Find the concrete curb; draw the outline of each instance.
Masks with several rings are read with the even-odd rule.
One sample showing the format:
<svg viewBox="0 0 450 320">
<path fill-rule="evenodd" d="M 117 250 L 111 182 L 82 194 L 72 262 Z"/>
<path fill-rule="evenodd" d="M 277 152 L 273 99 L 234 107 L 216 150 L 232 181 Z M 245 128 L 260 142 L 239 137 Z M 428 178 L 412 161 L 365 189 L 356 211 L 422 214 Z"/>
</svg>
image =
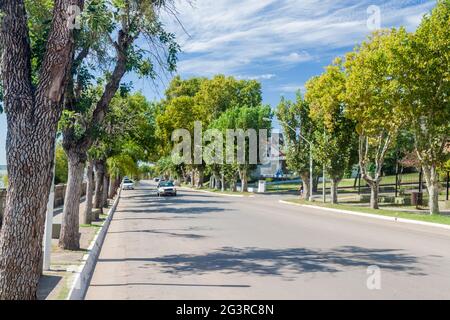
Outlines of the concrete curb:
<svg viewBox="0 0 450 320">
<path fill-rule="evenodd" d="M 119 189 L 118 194 L 111 209 L 109 210 L 108 215 L 103 225 L 88 248 L 88 253 L 83 256 L 83 263 L 79 267 L 76 273 L 67 298 L 66 300 L 83 300 L 89 286 L 101 249 L 111 222 L 119 202 L 121 193 L 121 189 Z"/>
<path fill-rule="evenodd" d="M 330 208 L 311 205 L 306 205 L 294 203 L 287 201 L 283 200 L 279 200 L 279 202 L 285 204 L 289 205 L 302 207 L 316 209 L 320 210 L 346 214 L 351 215 L 370 218 L 375 219 L 396 222 L 419 225 L 438 228 L 450 230 L 450 225 L 447 225 L 435 223 L 416 220 L 412 220 L 408 219 L 385 216 L 367 213 L 356 212 L 347 210 Z"/>
<path fill-rule="evenodd" d="M 249 198 L 254 197 L 255 197 L 254 195 L 248 196 L 241 195 L 237 194 L 238 195 L 226 194 L 218 192 L 213 192 L 205 190 L 202 190 L 185 187 L 180 187 L 180 189 L 183 189 L 198 192 L 206 193 L 214 195 L 229 197 Z"/>
</svg>

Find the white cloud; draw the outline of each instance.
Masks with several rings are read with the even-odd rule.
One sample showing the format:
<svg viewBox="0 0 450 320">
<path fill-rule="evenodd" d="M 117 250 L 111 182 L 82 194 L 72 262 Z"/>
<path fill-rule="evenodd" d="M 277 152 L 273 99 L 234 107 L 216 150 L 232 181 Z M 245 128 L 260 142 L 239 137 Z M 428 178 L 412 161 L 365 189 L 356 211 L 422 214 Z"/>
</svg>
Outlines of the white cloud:
<svg viewBox="0 0 450 320">
<path fill-rule="evenodd" d="M 274 89 L 277 91 L 282 93 L 295 93 L 300 90 L 303 93 L 305 91 L 305 87 L 304 84 L 288 84 L 280 86 Z"/>
<path fill-rule="evenodd" d="M 178 0 L 177 5 L 179 17 L 190 36 L 185 33 L 179 24 L 169 17 L 165 19 L 168 28 L 176 33 L 184 53 L 178 67 L 181 73 L 189 75 L 209 75 L 220 73 L 237 75 L 248 74 L 272 74 L 276 70 L 331 56 L 343 48 L 352 47 L 367 36 L 370 32 L 367 27 L 368 14 L 367 9 L 370 5 L 379 3 L 381 13 L 381 22 L 383 27 L 405 25 L 410 29 L 414 29 L 420 21 L 420 17 L 432 7 L 435 1 L 399 0 L 345 0 L 341 1 L 329 0 L 196 0 L 193 7 L 184 0 Z"/>
<path fill-rule="evenodd" d="M 305 62 L 313 60 L 313 58 L 308 52 L 304 51 L 303 51 L 299 53 L 297 52 L 293 52 L 286 56 L 283 56 L 278 59 L 281 61 L 291 63 L 296 63 Z"/>
<path fill-rule="evenodd" d="M 270 80 L 276 77 L 276 75 L 274 74 L 262 74 L 260 75 L 247 76 L 243 76 L 241 75 L 237 76 L 238 79 L 255 80 Z"/>
</svg>

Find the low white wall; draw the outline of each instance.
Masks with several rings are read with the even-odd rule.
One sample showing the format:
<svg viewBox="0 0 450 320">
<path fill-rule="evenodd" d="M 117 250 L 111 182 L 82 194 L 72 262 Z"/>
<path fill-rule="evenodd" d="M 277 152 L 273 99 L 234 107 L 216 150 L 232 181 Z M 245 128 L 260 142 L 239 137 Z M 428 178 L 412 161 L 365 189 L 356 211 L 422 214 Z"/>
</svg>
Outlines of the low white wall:
<svg viewBox="0 0 450 320">
<path fill-rule="evenodd" d="M 85 296 L 91 280 L 96 264 L 110 224 L 115 212 L 120 199 L 121 190 L 120 188 L 117 196 L 112 207 L 108 213 L 108 216 L 103 225 L 88 249 L 88 253 L 83 257 L 83 264 L 79 267 L 67 299 L 70 300 L 83 300 Z"/>
</svg>

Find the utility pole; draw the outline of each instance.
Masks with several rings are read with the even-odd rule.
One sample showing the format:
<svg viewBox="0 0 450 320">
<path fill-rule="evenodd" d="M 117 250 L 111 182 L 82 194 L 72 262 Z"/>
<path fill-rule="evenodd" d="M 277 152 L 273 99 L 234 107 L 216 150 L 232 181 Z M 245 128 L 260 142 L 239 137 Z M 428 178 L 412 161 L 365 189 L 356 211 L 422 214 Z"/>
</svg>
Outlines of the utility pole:
<svg viewBox="0 0 450 320">
<path fill-rule="evenodd" d="M 313 200 L 313 143 L 307 139 L 301 134 L 301 130 L 300 129 L 299 136 L 300 138 L 309 144 L 310 148 L 310 192 L 309 201 L 312 202 Z M 287 123 L 285 122 L 280 121 L 280 123 L 282 123 L 288 127 L 290 129 L 297 134 L 297 130 L 295 129 Z M 267 118 L 265 118 L 262 120 L 271 121 L 271 119 Z"/>
<path fill-rule="evenodd" d="M 395 197 L 398 197 L 398 193 L 399 177 L 399 167 L 398 158 L 397 160 L 396 166 L 396 170 L 395 187 Z"/>
<path fill-rule="evenodd" d="M 323 167 L 323 183 L 322 181 L 323 189 L 323 203 L 326 203 L 326 177 L 325 172 L 326 174 L 325 164 Z"/>
<path fill-rule="evenodd" d="M 326 203 L 326 167 L 325 162 L 324 160 L 323 167 L 323 175 L 322 179 L 323 195 L 323 203 Z M 324 132 L 323 135 L 324 141 L 326 138 L 326 132 L 324 128 Z"/>
<path fill-rule="evenodd" d="M 449 201 L 449 197 L 450 181 L 450 171 L 447 171 L 447 185 L 446 196 L 446 200 Z"/>
<path fill-rule="evenodd" d="M 312 143 L 310 143 L 310 194 L 309 201 L 312 202 L 313 200 L 313 187 L 314 183 L 313 178 L 313 164 L 312 147 Z M 303 139 L 308 142 L 309 141 L 304 138 Z"/>
<path fill-rule="evenodd" d="M 358 195 L 361 195 L 361 173 L 358 173 Z"/>
</svg>

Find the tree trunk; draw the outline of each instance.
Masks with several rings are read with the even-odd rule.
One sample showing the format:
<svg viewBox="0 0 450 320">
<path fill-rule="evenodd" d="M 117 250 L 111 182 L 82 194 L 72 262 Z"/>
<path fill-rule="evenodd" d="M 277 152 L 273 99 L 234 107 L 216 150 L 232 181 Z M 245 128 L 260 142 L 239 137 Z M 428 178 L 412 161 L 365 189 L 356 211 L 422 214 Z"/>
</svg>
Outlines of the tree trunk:
<svg viewBox="0 0 450 320">
<path fill-rule="evenodd" d="M 247 192 L 248 190 L 248 184 L 247 171 L 246 169 L 242 169 L 243 170 L 240 170 L 241 188 L 241 192 Z"/>
<path fill-rule="evenodd" d="M 91 224 L 93 219 L 92 218 L 93 195 L 95 186 L 93 173 L 93 169 L 94 165 L 92 160 L 91 159 L 88 163 L 87 170 L 87 175 L 86 196 L 86 203 L 84 212 L 82 216 L 81 223 L 84 224 L 90 225 Z"/>
<path fill-rule="evenodd" d="M 225 177 L 225 176 L 222 172 L 221 177 L 221 190 L 222 192 L 225 191 L 226 186 Z"/>
<path fill-rule="evenodd" d="M 338 202 L 338 186 L 341 179 L 340 179 L 335 178 L 331 179 L 331 203 L 333 204 L 337 204 Z"/>
<path fill-rule="evenodd" d="M 304 173 L 306 174 L 302 174 L 301 177 L 303 184 L 303 199 L 308 200 L 309 200 L 310 196 L 310 178 L 309 173 Z"/>
<path fill-rule="evenodd" d="M 202 188 L 203 186 L 204 175 L 204 171 L 201 167 L 199 170 L 198 168 L 198 177 L 197 186 L 198 188 Z"/>
<path fill-rule="evenodd" d="M 109 189 L 109 193 L 108 197 L 109 199 L 113 199 L 115 196 L 117 191 L 118 185 L 118 178 L 112 178 L 111 176 L 110 180 Z"/>
<path fill-rule="evenodd" d="M 231 191 L 233 192 L 237 192 L 237 182 L 236 180 L 232 180 L 230 184 Z"/>
<path fill-rule="evenodd" d="M 313 180 L 313 192 L 316 193 L 318 192 L 318 188 L 320 177 L 317 175 L 316 175 Z"/>
<path fill-rule="evenodd" d="M 42 126 L 38 129 L 42 134 L 38 139 L 24 134 L 13 137 L 15 129 L 11 130 L 8 124 L 7 155 L 9 181 L 5 208 L 0 236 L 0 299 L 9 300 L 36 299 L 36 291 L 40 276 L 42 253 L 42 244 L 47 203 L 51 184 L 52 170 L 53 165 L 54 141 L 55 136 L 51 137 L 48 127 Z"/>
<path fill-rule="evenodd" d="M 96 160 L 95 163 L 95 183 L 94 204 L 94 208 L 100 210 L 96 210 L 95 220 L 99 220 L 99 212 L 103 215 L 102 196 L 103 192 L 102 191 L 103 187 L 103 183 L 105 171 L 104 162 L 103 160 Z"/>
<path fill-rule="evenodd" d="M 109 174 L 105 173 L 103 181 L 102 196 L 102 204 L 103 208 L 107 208 L 108 206 L 108 195 L 110 180 Z"/>
<path fill-rule="evenodd" d="M 78 250 L 80 246 L 79 217 L 80 200 L 82 192 L 83 175 L 84 171 L 86 155 L 81 155 L 77 153 L 72 153 L 68 152 L 69 171 L 67 187 L 65 197 L 64 211 L 62 217 L 61 231 L 59 241 L 59 245 L 62 249 L 69 250 Z"/>
<path fill-rule="evenodd" d="M 195 185 L 195 170 L 191 170 L 191 187 L 194 187 Z"/>
<path fill-rule="evenodd" d="M 376 181 L 369 183 L 371 190 L 370 207 L 373 209 L 379 209 L 379 203 L 378 199 L 379 193 L 379 181 Z"/>
<path fill-rule="evenodd" d="M 71 3 L 83 8 L 83 1 L 58 0 L 54 2 L 52 25 L 46 44 L 46 51 L 43 57 L 36 88 L 33 88 L 31 77 L 31 55 L 27 16 L 23 0 L 1 0 L 0 5 L 1 14 L 0 39 L 2 49 L 1 70 L 3 97 L 3 102 L 7 118 L 7 134 L 6 151 L 9 179 L 8 190 L 2 228 L 0 234 L 0 300 L 23 300 L 36 299 L 37 288 L 40 275 L 45 215 L 52 179 L 57 125 L 62 111 L 62 99 L 65 87 L 65 80 L 71 68 L 74 45 L 72 30 L 67 27 L 67 9 Z"/>
<path fill-rule="evenodd" d="M 115 191 L 115 195 L 117 195 L 118 191 L 118 190 L 121 186 L 121 183 L 122 179 L 120 176 L 116 178 Z"/>
<path fill-rule="evenodd" d="M 423 171 L 425 179 L 427 185 L 427 189 L 429 197 L 429 211 L 431 215 L 440 213 L 439 202 L 439 194 L 440 188 L 439 181 L 439 177 L 436 166 L 433 165 L 429 166 L 423 166 Z"/>
<path fill-rule="evenodd" d="M 220 190 L 221 188 L 221 180 L 219 174 L 217 172 L 213 172 L 214 185 L 214 189 L 216 190 Z"/>
</svg>

